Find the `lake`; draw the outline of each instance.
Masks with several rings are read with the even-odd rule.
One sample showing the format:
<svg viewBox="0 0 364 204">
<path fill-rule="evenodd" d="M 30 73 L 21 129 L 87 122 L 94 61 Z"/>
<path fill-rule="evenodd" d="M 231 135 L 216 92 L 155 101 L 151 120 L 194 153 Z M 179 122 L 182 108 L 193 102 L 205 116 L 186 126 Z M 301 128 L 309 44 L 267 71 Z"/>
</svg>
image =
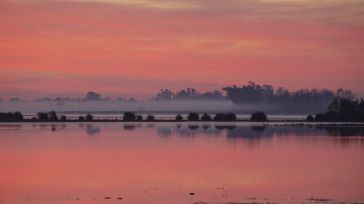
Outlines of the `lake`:
<svg viewBox="0 0 364 204">
<path fill-rule="evenodd" d="M 344 203 L 364 202 L 364 126 L 292 126 L 279 123 L 270 123 L 264 126 L 259 123 L 240 122 L 232 123 L 205 123 L 201 122 L 165 123 L 116 123 L 14 123 L 0 124 L 0 203 L 74 204 L 95 203 L 285 203 Z"/>
</svg>

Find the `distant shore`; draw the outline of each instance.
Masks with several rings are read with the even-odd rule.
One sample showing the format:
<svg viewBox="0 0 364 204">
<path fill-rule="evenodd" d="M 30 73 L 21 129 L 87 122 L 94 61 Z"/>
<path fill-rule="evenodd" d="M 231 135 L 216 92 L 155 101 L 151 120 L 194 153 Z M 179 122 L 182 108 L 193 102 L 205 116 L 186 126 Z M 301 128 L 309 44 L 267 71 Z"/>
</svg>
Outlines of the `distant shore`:
<svg viewBox="0 0 364 204">
<path fill-rule="evenodd" d="M 314 127 L 318 127 L 322 126 L 323 127 L 327 126 L 344 127 L 364 127 L 364 122 L 341 122 L 343 121 L 337 122 L 310 122 L 302 120 L 303 121 L 291 120 L 271 120 L 263 122 L 256 122 L 248 120 L 224 121 L 191 121 L 185 120 L 181 121 L 173 120 L 165 120 L 143 121 L 134 121 L 112 120 L 103 120 L 81 121 L 77 120 L 57 121 L 41 121 L 23 120 L 25 121 L 9 122 L 0 122 L 0 124 L 20 124 L 24 123 L 29 124 L 33 123 L 34 124 L 56 124 L 69 123 L 73 124 L 77 123 L 79 124 L 102 123 L 109 123 L 132 124 L 141 124 L 145 123 L 149 124 L 158 123 L 165 123 L 188 124 L 210 124 L 225 125 L 223 124 L 230 125 L 240 125 L 244 124 L 254 126 L 291 126 L 298 127 L 296 126 Z"/>
</svg>

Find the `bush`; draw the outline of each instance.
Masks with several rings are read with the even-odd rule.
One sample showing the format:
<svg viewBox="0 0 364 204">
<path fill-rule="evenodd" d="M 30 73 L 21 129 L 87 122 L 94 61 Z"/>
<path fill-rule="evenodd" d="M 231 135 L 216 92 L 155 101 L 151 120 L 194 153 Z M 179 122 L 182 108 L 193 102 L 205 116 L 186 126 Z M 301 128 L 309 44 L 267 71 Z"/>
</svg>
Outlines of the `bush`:
<svg viewBox="0 0 364 204">
<path fill-rule="evenodd" d="M 85 119 L 87 120 L 85 121 L 93 121 L 93 116 L 89 113 L 87 114 Z"/>
<path fill-rule="evenodd" d="M 176 117 L 176 121 L 182 121 L 183 119 L 183 118 L 179 113 Z"/>
<path fill-rule="evenodd" d="M 252 114 L 250 119 L 251 121 L 260 122 L 268 121 L 266 114 L 263 112 L 256 112 Z"/>
<path fill-rule="evenodd" d="M 136 116 L 135 113 L 131 112 L 125 112 L 123 118 L 124 121 L 135 121 L 136 120 Z"/>
<path fill-rule="evenodd" d="M 211 121 L 212 120 L 211 116 L 206 113 L 205 112 L 201 118 L 202 121 Z"/>
<path fill-rule="evenodd" d="M 67 119 L 65 115 L 62 115 L 61 117 L 61 121 L 67 121 Z"/>
<path fill-rule="evenodd" d="M 57 115 L 55 111 L 51 111 L 48 113 L 48 117 L 49 121 L 54 121 L 52 122 L 57 121 L 58 121 L 58 119 Z"/>
<path fill-rule="evenodd" d="M 225 114 L 225 119 L 224 117 L 225 121 L 236 121 L 237 119 L 236 115 L 233 113 L 227 113 L 229 114 Z"/>
<path fill-rule="evenodd" d="M 39 121 L 43 121 L 44 122 L 49 121 L 53 122 L 58 121 L 58 117 L 56 112 L 54 111 L 49 111 L 51 112 L 46 113 L 48 112 L 39 112 L 37 113 L 37 117 Z"/>
<path fill-rule="evenodd" d="M 48 121 L 49 119 L 48 114 L 43 112 L 38 112 L 37 115 L 39 121 Z"/>
<path fill-rule="evenodd" d="M 340 98 L 332 101 L 332 102 L 329 106 L 328 111 L 324 113 L 317 114 L 315 118 L 316 121 L 326 121 L 330 122 L 345 121 L 357 122 L 364 121 L 364 100 L 362 99 L 350 100 L 352 99 L 340 99 Z"/>
<path fill-rule="evenodd" d="M 154 121 L 155 119 L 156 118 L 152 115 L 148 115 L 146 120 L 149 121 Z"/>
<path fill-rule="evenodd" d="M 83 116 L 79 116 L 78 119 L 80 121 L 85 121 L 85 117 Z"/>
<path fill-rule="evenodd" d="M 138 115 L 136 119 L 138 121 L 142 121 L 143 120 L 143 116 L 142 115 Z"/>
<path fill-rule="evenodd" d="M 306 118 L 306 120 L 310 122 L 314 121 L 314 117 L 312 115 L 308 115 Z"/>
<path fill-rule="evenodd" d="M 198 121 L 199 119 L 199 114 L 197 113 L 189 113 L 187 119 L 190 121 Z"/>
<path fill-rule="evenodd" d="M 24 120 L 23 115 L 19 112 L 9 112 L 7 113 L 0 113 L 0 122 L 20 122 Z"/>
<path fill-rule="evenodd" d="M 217 113 L 214 118 L 214 121 L 236 121 L 237 119 L 236 115 L 233 113 L 226 113 L 228 114 L 221 113 Z"/>
</svg>

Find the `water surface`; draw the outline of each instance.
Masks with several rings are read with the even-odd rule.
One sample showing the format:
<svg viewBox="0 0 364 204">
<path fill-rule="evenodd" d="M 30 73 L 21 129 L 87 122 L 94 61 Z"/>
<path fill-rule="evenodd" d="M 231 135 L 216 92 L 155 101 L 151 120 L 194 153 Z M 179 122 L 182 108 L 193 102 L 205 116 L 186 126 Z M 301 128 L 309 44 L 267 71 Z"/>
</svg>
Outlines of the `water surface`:
<svg viewBox="0 0 364 204">
<path fill-rule="evenodd" d="M 285 203 L 350 202 L 364 202 L 364 127 L 320 127 L 263 125 L 252 123 L 95 123 L 16 123 L 0 124 L 0 203 L 68 203 L 194 203 L 199 201 L 208 203 L 253 202 L 263 203 L 272 202 Z"/>
</svg>

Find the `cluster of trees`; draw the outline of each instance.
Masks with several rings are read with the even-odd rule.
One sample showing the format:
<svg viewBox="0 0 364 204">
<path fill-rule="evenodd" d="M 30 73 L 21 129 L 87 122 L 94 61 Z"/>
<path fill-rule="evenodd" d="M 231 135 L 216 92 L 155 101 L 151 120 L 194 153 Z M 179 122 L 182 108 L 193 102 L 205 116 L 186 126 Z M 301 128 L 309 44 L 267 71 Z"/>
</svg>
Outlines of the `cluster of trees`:
<svg viewBox="0 0 364 204">
<path fill-rule="evenodd" d="M 263 112 L 254 112 L 251 116 L 250 120 L 253 121 L 257 122 L 261 122 L 268 121 L 268 119 L 265 113 Z"/>
<path fill-rule="evenodd" d="M 237 119 L 236 115 L 233 113 L 218 113 L 213 117 L 210 115 L 206 113 L 205 113 L 201 115 L 197 113 L 193 112 L 188 114 L 187 119 L 189 121 L 236 121 Z M 181 115 L 177 115 L 176 117 L 176 121 L 183 121 L 184 119 Z"/>
<path fill-rule="evenodd" d="M 276 89 L 271 85 L 260 85 L 253 82 L 249 82 L 248 84 L 240 87 L 237 86 L 225 87 L 223 89 L 226 93 L 228 98 L 235 104 L 256 104 L 263 103 L 285 105 L 309 105 L 322 106 L 326 107 L 333 99 L 337 97 L 342 98 L 355 98 L 354 94 L 349 90 L 338 89 L 336 93 L 332 91 L 327 89 L 310 89 L 300 89 L 296 91 L 289 91 L 281 87 Z"/>
<path fill-rule="evenodd" d="M 359 122 L 363 122 L 364 120 L 364 101 L 363 99 L 341 98 L 335 98 L 329 106 L 327 112 L 318 114 L 317 114 L 314 119 L 313 116 L 308 116 L 307 119 L 309 121 L 344 121 Z"/>
<path fill-rule="evenodd" d="M 20 122 L 24 120 L 24 119 L 23 115 L 19 112 L 9 112 L 5 113 L 1 112 L 0 115 L 0 122 Z"/>
<path fill-rule="evenodd" d="M 36 119 L 35 117 L 30 120 L 33 121 L 50 122 L 64 121 L 67 121 L 67 117 L 64 115 L 63 115 L 59 117 L 55 111 L 51 111 L 49 112 L 39 112 L 38 111 Z M 79 116 L 78 119 L 80 121 L 92 121 L 94 120 L 92 115 L 88 113 L 86 116 Z"/>
<path fill-rule="evenodd" d="M 190 121 L 231 121 L 237 121 L 237 116 L 233 113 L 218 113 L 214 115 L 214 117 L 206 113 L 205 113 L 201 115 L 197 113 L 189 113 L 187 117 L 187 120 Z M 251 121 L 261 122 L 268 121 L 268 119 L 265 113 L 263 112 L 255 112 L 254 114 L 253 112 L 250 118 Z M 183 119 L 184 118 L 180 115 L 177 115 L 176 117 L 176 121 L 182 121 Z"/>
<path fill-rule="evenodd" d="M 223 95 L 220 91 L 216 90 L 209 92 L 201 93 L 196 90 L 197 89 L 191 88 L 186 88 L 188 89 L 183 89 L 179 91 L 175 92 L 172 91 L 168 89 L 161 89 L 159 93 L 158 92 L 154 98 L 156 100 L 222 100 L 226 98 Z"/>
<path fill-rule="evenodd" d="M 155 117 L 153 115 L 149 115 L 144 119 L 142 115 L 136 115 L 135 113 L 131 112 L 125 112 L 123 116 L 123 121 L 133 122 L 134 121 L 155 121 Z"/>
</svg>

